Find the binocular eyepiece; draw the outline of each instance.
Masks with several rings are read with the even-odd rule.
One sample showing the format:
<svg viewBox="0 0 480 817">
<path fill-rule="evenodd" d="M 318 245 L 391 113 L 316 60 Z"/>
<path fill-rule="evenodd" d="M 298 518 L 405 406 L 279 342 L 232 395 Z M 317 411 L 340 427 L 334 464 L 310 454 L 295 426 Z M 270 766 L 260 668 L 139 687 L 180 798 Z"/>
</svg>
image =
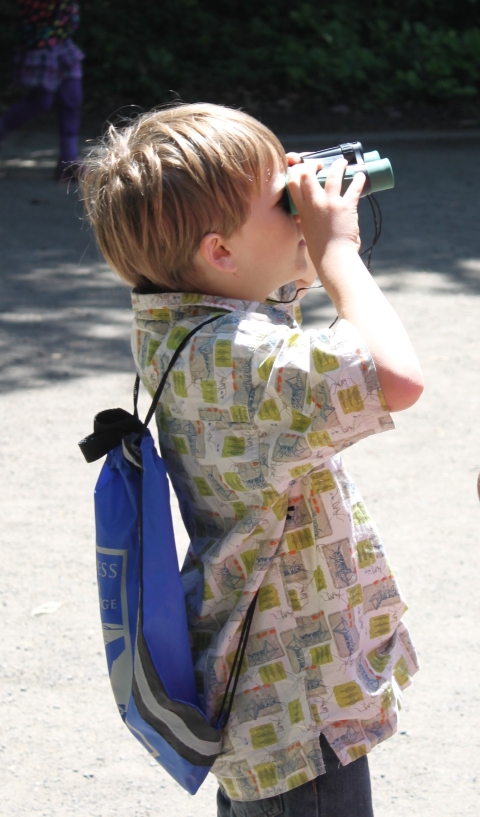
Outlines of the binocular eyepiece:
<svg viewBox="0 0 480 817">
<path fill-rule="evenodd" d="M 348 161 L 343 180 L 341 194 L 343 195 L 348 188 L 357 172 L 365 173 L 366 178 L 361 197 L 389 189 L 394 188 L 394 177 L 391 162 L 387 159 L 382 159 L 378 151 L 372 151 L 364 153 L 362 144 L 358 141 L 342 144 L 338 146 L 306 154 L 302 157 L 304 161 L 313 160 L 322 160 L 323 168 L 317 173 L 317 180 L 323 188 L 331 165 L 335 160 L 342 157 Z M 287 170 L 285 192 L 281 202 L 287 211 L 294 215 L 298 213 L 288 190 L 288 179 L 289 175 Z"/>
</svg>

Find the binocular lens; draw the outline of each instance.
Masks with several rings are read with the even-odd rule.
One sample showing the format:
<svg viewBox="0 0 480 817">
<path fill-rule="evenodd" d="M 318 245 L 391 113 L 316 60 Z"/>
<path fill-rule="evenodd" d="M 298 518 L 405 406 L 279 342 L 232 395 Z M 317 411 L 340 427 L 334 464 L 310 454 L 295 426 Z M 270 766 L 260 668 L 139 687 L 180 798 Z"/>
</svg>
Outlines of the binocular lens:
<svg viewBox="0 0 480 817">
<path fill-rule="evenodd" d="M 364 153 L 363 158 L 365 163 L 368 163 L 379 160 L 381 159 L 380 155 L 378 151 L 372 151 Z"/>
</svg>

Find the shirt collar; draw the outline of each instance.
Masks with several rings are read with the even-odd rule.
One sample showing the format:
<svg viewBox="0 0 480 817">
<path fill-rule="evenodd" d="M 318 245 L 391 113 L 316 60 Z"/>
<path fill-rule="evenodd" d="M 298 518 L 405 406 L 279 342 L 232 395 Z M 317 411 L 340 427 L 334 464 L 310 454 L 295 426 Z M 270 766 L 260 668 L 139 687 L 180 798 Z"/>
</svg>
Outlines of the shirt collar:
<svg viewBox="0 0 480 817">
<path fill-rule="evenodd" d="M 136 314 L 145 312 L 149 313 L 147 318 L 152 319 L 152 310 L 167 309 L 174 310 L 179 320 L 179 313 L 184 313 L 186 317 L 195 307 L 204 307 L 229 311 L 238 311 L 265 315 L 269 319 L 276 323 L 300 324 L 302 320 L 300 306 L 298 299 L 290 300 L 295 294 L 295 285 L 292 283 L 278 289 L 270 296 L 271 300 L 264 303 L 253 301 L 235 299 L 226 297 L 184 292 L 176 293 L 169 292 L 144 294 L 135 289 L 131 293 L 133 310 Z M 274 301 L 289 301 L 289 303 L 278 303 Z"/>
</svg>

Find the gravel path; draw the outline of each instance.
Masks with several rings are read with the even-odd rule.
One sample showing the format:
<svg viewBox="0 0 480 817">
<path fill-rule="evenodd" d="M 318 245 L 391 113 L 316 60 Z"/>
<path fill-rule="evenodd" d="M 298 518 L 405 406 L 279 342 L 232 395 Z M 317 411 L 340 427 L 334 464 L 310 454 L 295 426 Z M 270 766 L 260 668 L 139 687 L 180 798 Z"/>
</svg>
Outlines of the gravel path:
<svg viewBox="0 0 480 817">
<path fill-rule="evenodd" d="M 150 815 L 214 817 L 215 782 L 211 777 L 193 799 L 169 779 L 129 734 L 117 716 L 106 672 L 96 595 L 92 493 L 99 466 L 85 464 L 75 444 L 90 430 L 93 414 L 102 408 L 130 404 L 133 372 L 129 349 L 129 295 L 99 259 L 73 190 L 49 181 L 56 142 L 50 133 L 35 135 L 27 132 L 7 143 L 0 157 L 1 312 L 0 317 L 1 494 L 2 500 L 0 603 L 2 646 L 0 657 L 0 814 L 93 817 Z M 376 817 L 461 817 L 480 813 L 480 636 L 477 472 L 480 468 L 479 399 L 480 251 L 478 236 L 480 167 L 477 140 L 391 141 L 386 147 L 378 140 L 367 145 L 391 157 L 397 177 L 397 191 L 380 195 L 385 232 L 374 256 L 374 271 L 410 331 L 425 371 L 426 391 L 418 405 L 396 417 L 397 432 L 363 440 L 345 458 L 378 524 L 410 606 L 407 619 L 419 651 L 422 669 L 405 697 L 400 735 L 375 749 L 371 756 Z M 305 311 L 308 323 L 331 322 L 332 310 L 321 294 L 311 294 Z M 365 207 L 364 244 L 372 229 Z M 185 535 L 178 525 L 178 546 L 185 549 Z"/>
</svg>

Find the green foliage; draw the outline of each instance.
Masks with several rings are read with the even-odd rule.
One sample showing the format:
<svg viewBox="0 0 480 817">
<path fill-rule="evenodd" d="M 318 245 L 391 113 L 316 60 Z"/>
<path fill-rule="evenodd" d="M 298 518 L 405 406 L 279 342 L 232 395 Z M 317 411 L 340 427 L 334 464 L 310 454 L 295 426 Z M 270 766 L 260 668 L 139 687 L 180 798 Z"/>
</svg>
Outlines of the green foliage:
<svg viewBox="0 0 480 817">
<path fill-rule="evenodd" d="M 2 77 L 3 92 L 5 92 L 12 75 L 12 63 L 15 38 L 15 20 L 16 4 L 11 0 L 0 0 L 0 77 Z"/>
<path fill-rule="evenodd" d="M 81 26 L 76 40 L 86 52 L 85 69 L 86 96 L 92 106 L 141 105 L 146 107 L 178 96 L 189 101 L 203 99 L 241 105 L 288 107 L 331 104 L 339 101 L 362 108 L 419 101 L 436 103 L 475 98 L 480 90 L 480 0 L 368 0 L 337 0 L 331 3 L 242 0 L 83 0 Z M 15 0 L 0 0 L 0 68 L 5 72 L 11 57 Z"/>
</svg>

